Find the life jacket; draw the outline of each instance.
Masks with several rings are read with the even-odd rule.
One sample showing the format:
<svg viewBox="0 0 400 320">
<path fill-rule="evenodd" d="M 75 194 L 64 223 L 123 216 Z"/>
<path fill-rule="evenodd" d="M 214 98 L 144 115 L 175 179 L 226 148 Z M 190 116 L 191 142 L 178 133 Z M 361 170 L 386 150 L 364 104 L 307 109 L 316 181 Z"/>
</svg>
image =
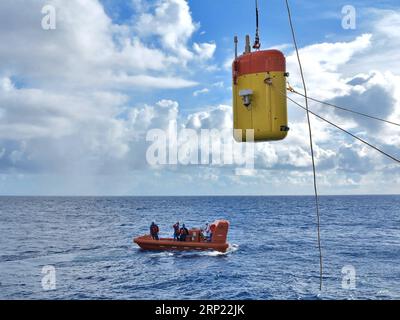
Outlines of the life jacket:
<svg viewBox="0 0 400 320">
<path fill-rule="evenodd" d="M 180 231 L 180 235 L 188 235 L 189 233 L 187 228 L 181 228 Z"/>
<path fill-rule="evenodd" d="M 210 227 L 210 232 L 213 233 L 214 233 L 214 232 L 216 228 L 216 227 L 213 223 Z"/>
<path fill-rule="evenodd" d="M 178 224 L 174 224 L 173 227 L 175 231 L 175 233 L 179 233 L 179 225 Z"/>
</svg>

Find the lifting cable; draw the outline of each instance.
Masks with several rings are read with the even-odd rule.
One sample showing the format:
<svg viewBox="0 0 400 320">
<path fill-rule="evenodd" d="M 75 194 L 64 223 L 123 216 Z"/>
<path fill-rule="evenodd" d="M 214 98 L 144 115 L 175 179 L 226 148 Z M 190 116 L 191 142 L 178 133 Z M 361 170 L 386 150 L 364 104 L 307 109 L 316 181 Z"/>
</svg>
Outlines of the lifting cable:
<svg viewBox="0 0 400 320">
<path fill-rule="evenodd" d="M 259 34 L 259 13 L 258 0 L 255 0 L 256 12 L 256 28 L 255 41 L 253 47 L 253 49 L 259 50 L 261 46 Z"/>
<path fill-rule="evenodd" d="M 400 126 L 400 124 L 384 119 L 373 116 L 363 113 L 346 108 L 342 107 L 326 102 L 319 100 L 314 98 L 308 97 L 308 99 L 318 103 L 332 107 L 337 109 L 355 114 L 366 117 L 383 122 L 397 126 Z M 289 86 L 288 91 L 289 91 L 300 96 L 305 97 L 305 95 L 301 93 L 296 91 L 296 90 Z"/>
<path fill-rule="evenodd" d="M 400 159 L 397 158 L 391 155 L 361 138 L 352 133 L 345 129 L 337 125 L 323 117 L 309 110 L 308 112 L 312 114 L 316 117 L 323 121 L 324 121 L 338 129 L 342 131 L 356 139 L 370 147 L 379 152 L 385 156 L 393 160 L 398 163 L 400 163 Z M 301 108 L 305 110 L 307 110 L 304 106 L 287 96 L 288 100 L 289 100 Z"/>
<path fill-rule="evenodd" d="M 323 274 L 322 247 L 321 249 L 320 221 L 319 202 L 317 185 L 316 170 L 314 152 L 310 114 L 308 103 L 307 89 L 300 57 L 297 42 L 294 28 L 291 15 L 291 12 L 288 0 L 286 0 L 286 5 L 292 37 L 296 52 L 301 76 L 304 89 L 304 95 L 306 107 L 305 108 L 307 114 L 307 118 L 309 133 L 310 147 L 312 162 L 313 172 L 313 176 L 315 199 L 316 210 L 317 220 L 317 233 L 319 254 L 320 276 L 320 290 L 322 290 Z"/>
</svg>

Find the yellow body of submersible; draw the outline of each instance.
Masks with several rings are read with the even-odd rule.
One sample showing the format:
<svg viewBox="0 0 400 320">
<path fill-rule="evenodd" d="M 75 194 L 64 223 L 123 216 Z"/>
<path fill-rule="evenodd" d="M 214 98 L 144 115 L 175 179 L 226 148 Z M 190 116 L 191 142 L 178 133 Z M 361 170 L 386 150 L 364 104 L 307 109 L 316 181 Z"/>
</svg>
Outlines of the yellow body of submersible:
<svg viewBox="0 0 400 320">
<path fill-rule="evenodd" d="M 249 46 L 246 46 L 246 50 L 243 55 L 236 58 L 233 63 L 233 103 L 234 129 L 234 137 L 237 142 L 246 142 L 248 138 L 246 134 L 247 130 L 254 130 L 254 141 L 275 141 L 285 139 L 289 131 L 288 124 L 286 90 L 286 60 L 282 52 L 275 50 L 266 50 L 250 52 Z"/>
</svg>

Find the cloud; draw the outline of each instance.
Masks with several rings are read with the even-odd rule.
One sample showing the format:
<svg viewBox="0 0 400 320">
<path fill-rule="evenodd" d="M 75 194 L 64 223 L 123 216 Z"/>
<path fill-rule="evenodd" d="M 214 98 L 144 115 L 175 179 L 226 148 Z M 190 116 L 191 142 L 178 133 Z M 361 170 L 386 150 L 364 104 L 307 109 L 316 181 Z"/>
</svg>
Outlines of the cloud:
<svg viewBox="0 0 400 320">
<path fill-rule="evenodd" d="M 219 88 L 223 88 L 224 86 L 224 82 L 223 81 L 220 81 L 213 83 L 213 86 Z"/>
<path fill-rule="evenodd" d="M 377 58 L 378 52 L 392 51 L 392 45 L 396 45 L 392 31 L 385 33 L 382 24 L 386 26 L 385 18 L 374 11 L 374 16 L 381 16 L 372 26 L 370 33 L 359 36 L 354 40 L 347 42 L 314 44 L 300 49 L 309 95 L 315 98 L 329 102 L 357 111 L 373 115 L 396 122 L 400 122 L 400 87 L 398 83 L 400 67 L 389 67 L 385 61 Z M 380 124 L 380 123 L 311 102 L 312 108 L 322 115 L 345 128 L 363 136 L 378 145 L 400 145 L 400 141 L 397 128 Z M 298 91 L 302 92 L 302 85 L 297 65 L 295 53 L 287 56 L 288 68 L 291 73 L 289 80 L 292 86 L 296 87 Z M 298 121 L 304 117 L 304 113 L 289 103 L 289 110 L 292 121 Z M 390 12 L 389 19 L 394 24 L 400 23 L 400 15 Z M 297 99 L 300 103 L 304 104 L 303 99 Z M 382 42 L 386 43 L 386 48 L 382 47 Z M 328 128 L 325 132 L 331 135 Z M 388 56 L 389 61 L 394 56 Z"/>
<path fill-rule="evenodd" d="M 124 87 L 129 87 L 133 89 L 136 87 L 140 87 L 158 89 L 179 89 L 191 87 L 195 86 L 198 84 L 197 82 L 173 77 L 158 77 L 146 75 L 138 75 L 136 76 L 123 76 L 114 78 L 113 86 L 115 87 L 118 86 L 119 88 Z"/>
<path fill-rule="evenodd" d="M 233 55 L 229 57 L 225 59 L 225 60 L 222 65 L 223 65 L 223 69 L 227 71 L 231 71 L 232 69 L 232 64 L 234 59 L 234 55 L 232 54 Z"/>
<path fill-rule="evenodd" d="M 197 90 L 193 92 L 193 96 L 196 97 L 202 94 L 205 94 L 209 92 L 210 90 L 207 88 L 202 88 L 204 89 Z"/>
<path fill-rule="evenodd" d="M 354 110 L 381 118 L 386 119 L 393 113 L 395 109 L 396 101 L 392 94 L 391 85 L 383 76 L 381 81 L 376 82 L 374 77 L 381 77 L 378 73 L 363 81 L 358 80 L 358 81 L 353 80 L 348 83 L 354 85 L 348 95 L 339 96 L 329 101 L 332 103 L 339 106 L 351 106 L 350 110 Z M 343 111 L 335 110 L 338 115 L 353 119 L 361 128 L 370 129 L 372 133 L 380 130 L 384 124 L 380 122 L 349 113 L 344 114 Z"/>
<path fill-rule="evenodd" d="M 8 89 L 0 91 L 0 109 L 2 113 L 0 125 L 0 137 L 3 139 L 34 139 L 42 137 L 60 137 L 69 134 L 75 130 L 80 124 L 92 121 L 106 119 L 111 119 L 118 115 L 118 108 L 122 106 L 127 101 L 127 97 L 120 94 L 100 92 L 94 92 L 89 95 L 75 95 L 56 93 L 52 93 L 39 89 L 17 89 L 11 84 L 7 84 Z M 2 82 L 11 83 L 10 79 L 3 80 Z"/>
<path fill-rule="evenodd" d="M 365 34 L 358 37 L 353 41 L 349 42 L 325 43 L 314 44 L 300 49 L 299 51 L 304 68 L 306 78 L 310 94 L 318 98 L 332 98 L 347 93 L 350 87 L 340 71 L 355 55 L 366 50 L 371 47 L 372 34 Z M 291 84 L 299 88 L 303 87 L 302 86 L 296 55 L 293 53 L 287 57 L 287 69 L 291 71 L 289 80 Z"/>
<path fill-rule="evenodd" d="M 216 50 L 216 44 L 214 43 L 194 43 L 193 46 L 193 48 L 197 55 L 201 60 L 208 60 L 212 58 L 213 57 Z"/>
<path fill-rule="evenodd" d="M 153 10 L 149 12 L 148 8 L 140 13 L 135 24 L 135 29 L 142 38 L 154 37 L 158 39 L 164 49 L 177 55 L 181 63 L 185 64 L 194 59 L 207 60 L 212 58 L 216 49 L 216 43 L 193 43 L 193 51 L 188 48 L 188 43 L 194 32 L 198 30 L 199 24 L 193 21 L 188 3 L 184 0 L 160 0 L 155 3 Z"/>
<path fill-rule="evenodd" d="M 163 47 L 169 50 L 176 52 L 180 58 L 187 60 L 192 59 L 192 54 L 186 47 L 187 42 L 197 28 L 192 19 L 187 1 L 182 0 L 162 0 L 157 2 L 153 13 L 143 12 L 138 18 L 136 25 L 136 29 L 141 36 L 158 36 L 161 40 Z"/>
<path fill-rule="evenodd" d="M 372 30 L 372 35 L 371 42 L 374 44 L 367 50 L 357 55 L 356 59 L 352 59 L 343 70 L 344 74 L 346 75 L 350 73 L 364 73 L 367 65 L 368 69 L 383 72 L 390 71 L 396 74 L 400 74 L 400 62 L 398 58 L 398 49 L 400 45 L 400 39 L 397 32 L 400 27 L 400 11 L 393 9 L 379 9 L 369 8 L 359 13 L 364 16 L 364 25 L 359 25 L 363 30 L 367 29 Z"/>
<path fill-rule="evenodd" d="M 1 1 L 0 8 L 0 34 L 2 40 L 0 44 L 0 58 L 3 62 L 0 75 L 23 79 L 24 83 L 51 88 L 58 87 L 90 88 L 94 86 L 106 89 L 114 88 L 116 84 L 128 86 L 133 84 L 137 87 L 170 89 L 187 87 L 195 83 L 181 77 L 185 72 L 181 65 L 195 56 L 189 49 L 189 40 L 195 29 L 195 25 L 191 18 L 187 3 L 179 0 L 158 2 L 156 9 L 162 46 L 158 46 L 154 40 L 143 37 L 148 27 L 146 23 L 142 25 L 143 30 L 139 30 L 135 25 L 123 24 L 116 24 L 108 17 L 98 0 L 79 1 L 75 0 L 67 1 L 56 0 L 27 2 L 19 0 L 13 1 Z M 55 6 L 57 10 L 57 30 L 44 31 L 40 26 L 42 6 L 46 4 Z M 209 48 L 205 53 L 210 54 Z M 177 71 L 182 75 L 176 76 Z M 143 20 L 147 14 L 143 13 Z M 207 48 L 207 44 L 200 45 Z"/>
<path fill-rule="evenodd" d="M 142 168 L 147 166 L 145 155 L 148 145 L 145 140 L 147 132 L 153 128 L 167 129 L 170 120 L 176 120 L 178 115 L 178 103 L 170 100 L 161 100 L 153 106 L 146 105 L 140 108 L 125 109 L 126 97 L 119 95 L 105 95 L 101 93 L 94 93 L 92 97 L 73 97 L 58 95 L 48 96 L 39 91 L 31 91 L 23 89 L 12 93 L 9 97 L 11 101 L 18 96 L 17 100 L 12 104 L 0 102 L 2 106 L 7 104 L 5 115 L 0 123 L 1 149 L 3 155 L 0 160 L 0 171 L 4 173 L 21 172 L 32 174 L 42 173 L 53 174 L 83 174 L 102 175 L 112 173 L 116 174 Z M 61 104 L 65 109 L 56 108 Z"/>
</svg>

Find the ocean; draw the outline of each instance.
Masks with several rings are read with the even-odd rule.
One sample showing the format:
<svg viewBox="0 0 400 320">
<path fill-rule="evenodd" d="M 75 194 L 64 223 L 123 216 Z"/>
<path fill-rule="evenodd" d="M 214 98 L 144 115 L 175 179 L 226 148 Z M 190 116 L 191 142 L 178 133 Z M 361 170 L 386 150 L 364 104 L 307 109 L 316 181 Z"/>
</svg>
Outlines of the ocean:
<svg viewBox="0 0 400 320">
<path fill-rule="evenodd" d="M 323 290 L 319 291 L 319 264 L 314 197 L 0 197 L 0 299 L 229 299 L 254 299 L 258 300 L 283 299 L 400 299 L 400 196 L 322 196 L 321 200 L 321 231 L 324 269 Z M 230 221 L 229 241 L 230 247 L 227 253 L 207 252 L 143 252 L 132 242 L 132 238 L 147 233 L 152 220 L 160 226 L 161 236 L 171 236 L 173 224 L 178 220 L 190 227 L 198 227 L 217 219 L 226 219 Z"/>
</svg>

